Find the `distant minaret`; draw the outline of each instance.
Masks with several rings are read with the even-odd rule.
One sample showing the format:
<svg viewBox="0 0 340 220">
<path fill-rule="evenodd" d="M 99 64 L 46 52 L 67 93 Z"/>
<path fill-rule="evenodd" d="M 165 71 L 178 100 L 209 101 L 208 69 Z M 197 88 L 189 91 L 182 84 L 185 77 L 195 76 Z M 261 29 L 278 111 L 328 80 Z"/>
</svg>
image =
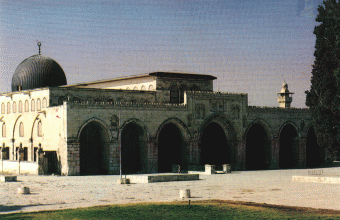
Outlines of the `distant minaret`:
<svg viewBox="0 0 340 220">
<path fill-rule="evenodd" d="M 41 42 L 38 42 L 37 44 L 39 48 L 39 52 L 38 55 L 41 55 Z"/>
<path fill-rule="evenodd" d="M 279 107 L 284 108 L 290 108 L 291 106 L 292 98 L 292 94 L 295 94 L 291 92 L 290 93 L 288 89 L 288 85 L 285 81 L 282 85 L 281 91 L 278 94 L 277 92 L 278 97 Z"/>
</svg>

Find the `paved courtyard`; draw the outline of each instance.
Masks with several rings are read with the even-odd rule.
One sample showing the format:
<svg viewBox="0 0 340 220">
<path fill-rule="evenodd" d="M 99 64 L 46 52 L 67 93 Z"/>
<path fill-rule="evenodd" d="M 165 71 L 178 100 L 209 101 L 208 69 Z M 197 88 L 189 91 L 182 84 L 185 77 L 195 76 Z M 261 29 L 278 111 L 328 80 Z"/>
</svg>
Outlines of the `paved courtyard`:
<svg viewBox="0 0 340 220">
<path fill-rule="evenodd" d="M 311 183 L 301 182 L 292 182 L 292 176 L 297 175 L 308 175 L 308 169 L 301 169 L 297 170 L 244 171 L 233 172 L 232 174 L 221 174 L 208 176 L 204 175 L 200 175 L 200 180 L 196 181 L 168 182 L 119 185 L 117 183 L 118 176 L 18 176 L 18 182 L 8 182 L 0 183 L 0 213 L 17 212 L 26 212 L 44 210 L 50 210 L 125 203 L 152 202 L 166 202 L 182 200 L 178 197 L 180 189 L 190 189 L 192 198 L 189 200 L 204 200 L 213 199 L 230 200 L 293 206 L 340 210 L 340 189 L 338 184 Z M 324 175 L 340 176 L 340 168 L 322 168 Z M 18 187 L 25 186 L 30 188 L 32 194 L 17 194 Z"/>
</svg>

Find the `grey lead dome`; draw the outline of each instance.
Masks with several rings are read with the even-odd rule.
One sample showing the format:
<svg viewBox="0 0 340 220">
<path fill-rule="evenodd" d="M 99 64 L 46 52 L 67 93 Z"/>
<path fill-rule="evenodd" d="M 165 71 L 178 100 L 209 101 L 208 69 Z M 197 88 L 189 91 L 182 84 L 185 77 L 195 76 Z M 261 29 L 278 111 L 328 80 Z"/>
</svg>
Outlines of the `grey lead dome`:
<svg viewBox="0 0 340 220">
<path fill-rule="evenodd" d="M 20 63 L 16 69 L 12 79 L 12 92 L 23 90 L 27 90 L 36 88 L 47 87 L 55 87 L 67 84 L 66 76 L 63 70 L 59 64 L 51 58 L 40 55 L 34 55 L 29 57 Z"/>
</svg>

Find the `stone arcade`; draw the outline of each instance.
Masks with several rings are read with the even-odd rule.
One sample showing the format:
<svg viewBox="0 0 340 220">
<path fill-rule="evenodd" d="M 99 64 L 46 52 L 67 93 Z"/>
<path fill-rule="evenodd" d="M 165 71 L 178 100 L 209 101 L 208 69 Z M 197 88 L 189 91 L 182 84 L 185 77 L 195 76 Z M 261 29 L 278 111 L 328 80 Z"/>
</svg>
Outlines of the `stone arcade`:
<svg viewBox="0 0 340 220">
<path fill-rule="evenodd" d="M 58 173 L 62 175 L 78 175 L 119 174 L 120 164 L 120 148 L 123 174 L 171 172 L 174 166 L 179 164 L 182 170 L 198 170 L 206 164 L 213 164 L 219 166 L 223 164 L 231 164 L 233 170 L 255 170 L 288 168 L 316 167 L 323 164 L 325 156 L 317 143 L 317 139 L 311 121 L 308 109 L 291 108 L 292 93 L 288 91 L 288 85 L 284 83 L 278 97 L 280 107 L 262 107 L 248 106 L 248 95 L 243 93 L 225 93 L 213 91 L 213 81 L 216 77 L 209 75 L 163 72 L 154 72 L 149 74 L 70 85 L 66 85 L 66 76 L 59 64 L 50 58 L 39 54 L 26 58 L 17 68 L 12 78 L 12 92 L 1 94 L 0 98 L 1 110 L 0 120 L 2 129 L 1 144 L 1 171 L 11 173 L 30 173 L 35 174 Z"/>
</svg>

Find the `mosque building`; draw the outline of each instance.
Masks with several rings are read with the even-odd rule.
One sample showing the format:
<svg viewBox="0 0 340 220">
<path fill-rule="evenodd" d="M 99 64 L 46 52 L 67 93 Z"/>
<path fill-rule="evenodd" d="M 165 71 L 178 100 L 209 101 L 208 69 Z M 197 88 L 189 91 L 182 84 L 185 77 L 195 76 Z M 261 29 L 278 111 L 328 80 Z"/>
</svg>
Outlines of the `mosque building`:
<svg viewBox="0 0 340 220">
<path fill-rule="evenodd" d="M 171 72 L 155 72 L 141 75 L 69 85 L 62 67 L 53 59 L 40 54 L 40 44 L 38 54 L 27 58 L 19 64 L 12 77 L 12 92 L 0 94 L 2 135 L 0 140 L 1 150 L 1 171 L 11 173 L 45 174 L 54 173 L 64 175 L 90 175 L 119 174 L 121 166 L 123 174 L 140 173 L 157 173 L 172 172 L 179 164 L 182 170 L 200 170 L 204 164 L 212 164 L 218 166 L 225 164 L 231 164 L 233 170 L 255 170 L 315 167 L 323 165 L 325 154 L 318 144 L 308 109 L 290 108 L 293 93 L 289 92 L 287 83 L 283 84 L 278 96 L 279 107 L 257 107 L 248 105 L 248 95 L 244 93 L 213 92 L 213 82 L 217 78 L 211 75 Z"/>
</svg>

